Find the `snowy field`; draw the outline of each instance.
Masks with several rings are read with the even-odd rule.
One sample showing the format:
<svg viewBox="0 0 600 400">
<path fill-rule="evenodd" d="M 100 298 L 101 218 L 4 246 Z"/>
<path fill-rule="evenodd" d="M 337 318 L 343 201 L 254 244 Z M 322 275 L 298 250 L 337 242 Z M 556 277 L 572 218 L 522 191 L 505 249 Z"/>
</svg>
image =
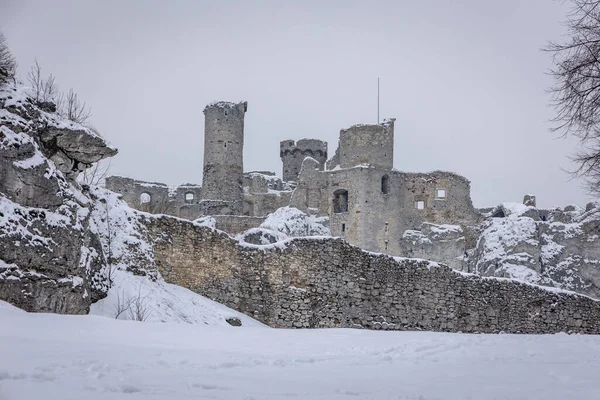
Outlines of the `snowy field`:
<svg viewBox="0 0 600 400">
<path fill-rule="evenodd" d="M 260 327 L 219 327 L 202 325 L 124 321 L 98 316 L 68 316 L 25 313 L 0 302 L 0 400 L 133 399 L 277 399 L 288 398 L 323 399 L 600 399 L 600 336 L 558 335 L 537 336 L 448 334 L 421 332 L 395 332 L 348 330 L 279 330 Z"/>
</svg>

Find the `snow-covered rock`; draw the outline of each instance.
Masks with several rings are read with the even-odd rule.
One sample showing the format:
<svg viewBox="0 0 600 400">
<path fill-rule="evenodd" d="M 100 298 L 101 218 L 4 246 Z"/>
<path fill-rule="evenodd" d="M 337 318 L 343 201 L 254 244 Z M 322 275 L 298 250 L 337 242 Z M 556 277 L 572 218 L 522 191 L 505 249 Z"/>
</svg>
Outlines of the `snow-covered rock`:
<svg viewBox="0 0 600 400">
<path fill-rule="evenodd" d="M 276 243 L 285 240 L 289 238 L 288 236 L 280 232 L 269 229 L 261 228 L 252 228 L 234 237 L 241 242 L 246 243 L 257 245 L 266 245 Z"/>
<path fill-rule="evenodd" d="M 291 237 L 320 236 L 330 236 L 331 234 L 328 226 L 329 222 L 328 217 L 320 217 L 309 215 L 296 208 L 287 206 L 280 208 L 270 214 L 259 227 L 279 232 Z"/>
<path fill-rule="evenodd" d="M 74 182 L 75 175 L 92 163 L 117 152 L 91 130 L 38 107 L 26 94 L 26 87 L 6 84 L 0 88 L 0 299 L 6 300 L 25 310 L 76 314 L 87 313 L 90 304 L 104 296 L 108 286 L 105 278 L 106 264 L 103 250 L 97 235 L 89 229 L 92 200 L 89 194 Z"/>
<path fill-rule="evenodd" d="M 476 273 L 486 276 L 508 277 L 543 285 L 554 286 L 582 293 L 595 297 L 600 297 L 600 203 L 590 203 L 586 210 L 571 206 L 561 209 L 543 210 L 521 205 L 503 205 L 490 214 L 497 216 L 488 219 L 485 223 L 474 253 L 473 266 Z"/>
</svg>

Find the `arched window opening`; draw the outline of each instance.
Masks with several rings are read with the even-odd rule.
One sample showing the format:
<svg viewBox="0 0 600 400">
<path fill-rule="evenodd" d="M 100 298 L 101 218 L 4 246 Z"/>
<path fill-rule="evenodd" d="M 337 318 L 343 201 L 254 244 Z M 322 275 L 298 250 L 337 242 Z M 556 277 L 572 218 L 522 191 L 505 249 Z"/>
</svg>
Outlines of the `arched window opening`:
<svg viewBox="0 0 600 400">
<path fill-rule="evenodd" d="M 348 212 L 348 191 L 343 189 L 339 189 L 334 192 L 333 207 L 334 213 L 341 213 Z"/>
<path fill-rule="evenodd" d="M 140 204 L 146 204 L 151 202 L 151 198 L 150 194 L 149 194 L 145 192 L 140 195 Z"/>
<path fill-rule="evenodd" d="M 185 202 L 188 203 L 193 203 L 194 199 L 194 193 L 189 192 L 185 194 Z"/>
<path fill-rule="evenodd" d="M 388 175 L 384 175 L 381 180 L 381 190 L 383 194 L 389 194 L 390 190 L 389 176 Z"/>
</svg>

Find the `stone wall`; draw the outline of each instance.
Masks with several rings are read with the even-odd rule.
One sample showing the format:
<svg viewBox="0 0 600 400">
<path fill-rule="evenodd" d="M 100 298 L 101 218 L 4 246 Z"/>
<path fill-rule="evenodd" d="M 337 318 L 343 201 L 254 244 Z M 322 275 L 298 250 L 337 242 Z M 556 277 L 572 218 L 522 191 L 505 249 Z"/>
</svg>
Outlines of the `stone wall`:
<svg viewBox="0 0 600 400">
<path fill-rule="evenodd" d="M 118 176 L 112 176 L 105 179 L 105 184 L 106 188 L 122 195 L 122 199 L 131 207 L 146 212 L 161 214 L 170 214 L 178 216 L 170 203 L 169 189 L 167 185 L 162 183 L 140 181 L 129 178 Z"/>
<path fill-rule="evenodd" d="M 323 171 L 327 158 L 327 142 L 315 139 L 300 139 L 297 143 L 293 140 L 280 141 L 280 155 L 283 165 L 283 174 L 282 176 L 284 181 L 296 181 L 300 172 L 303 160 L 307 157 L 311 157 L 319 162 L 319 169 Z"/>
<path fill-rule="evenodd" d="M 264 221 L 266 217 L 239 216 L 221 215 L 215 215 L 211 217 L 214 218 L 216 223 L 215 228 L 219 230 L 224 231 L 232 235 L 236 235 L 250 229 L 259 227 Z"/>
<path fill-rule="evenodd" d="M 460 225 L 464 227 L 466 248 L 475 248 L 475 237 L 467 227 L 475 225 L 481 221 L 482 217 L 473 207 L 470 196 L 470 182 L 457 174 L 438 171 L 427 174 L 406 173 L 397 171 L 365 166 L 320 172 L 315 167 L 315 163 L 308 159 L 304 165 L 298 181 L 298 186 L 292 196 L 291 205 L 306 212 L 317 210 L 318 215 L 329 215 L 332 235 L 344 237 L 350 243 L 370 251 L 402 256 L 406 256 L 406 243 L 401 240 L 406 230 L 420 230 L 423 223 Z M 340 193 L 346 193 L 348 206 L 344 209 L 336 209 L 335 202 Z"/>
<path fill-rule="evenodd" d="M 549 290 L 504 279 L 480 277 L 458 273 L 447 267 L 416 259 L 399 259 L 365 252 L 339 239 L 294 239 L 282 244 L 263 247 L 241 246 L 225 234 L 181 220 L 165 217 L 148 217 L 145 223 L 155 238 L 155 257 L 158 268 L 166 281 L 183 286 L 256 318 L 274 327 L 360 327 L 378 329 L 466 332 L 548 333 L 566 331 L 600 334 L 600 303 L 584 296 Z"/>
</svg>

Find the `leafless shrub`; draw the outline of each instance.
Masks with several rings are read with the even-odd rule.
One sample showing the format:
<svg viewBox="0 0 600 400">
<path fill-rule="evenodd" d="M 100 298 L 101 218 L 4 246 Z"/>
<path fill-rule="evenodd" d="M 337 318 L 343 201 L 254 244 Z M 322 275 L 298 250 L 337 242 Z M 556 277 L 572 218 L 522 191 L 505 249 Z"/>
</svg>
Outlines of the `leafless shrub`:
<svg viewBox="0 0 600 400">
<path fill-rule="evenodd" d="M 58 93 L 58 88 L 55 82 L 55 77 L 51 74 L 47 77 L 43 77 L 42 68 L 36 58 L 28 74 L 27 78 L 30 86 L 29 96 L 38 103 L 42 103 L 51 102 L 56 104 Z"/>
<path fill-rule="evenodd" d="M 552 130 L 577 138 L 581 148 L 572 158 L 578 168 L 572 172 L 573 177 L 583 177 L 590 192 L 600 196 L 600 62 L 598 58 L 600 54 L 600 0 L 570 0 L 572 7 L 566 21 L 570 38 L 564 43 L 551 42 L 544 50 L 552 53 L 555 66 L 550 72 L 556 83 L 550 90 L 557 114 L 553 121 L 555 125 Z"/>
<path fill-rule="evenodd" d="M 140 322 L 146 321 L 150 313 L 147 304 L 146 297 L 141 297 L 141 283 L 140 285 L 137 296 L 133 297 L 133 301 L 129 310 L 130 319 L 137 321 L 142 321 Z"/>
<path fill-rule="evenodd" d="M 114 307 L 114 311 L 115 311 L 114 315 L 115 319 L 119 319 L 122 314 L 130 310 L 133 302 L 133 297 L 126 297 L 123 290 L 122 292 L 117 292 L 117 301 Z"/>
<path fill-rule="evenodd" d="M 6 42 L 4 35 L 0 31 L 0 85 L 9 82 L 10 80 L 14 80 L 16 72 L 16 62 Z"/>
<path fill-rule="evenodd" d="M 126 297 L 123 291 L 117 293 L 117 301 L 114 306 L 114 315 L 116 320 L 127 311 L 130 320 L 138 321 L 142 322 L 147 320 L 150 314 L 150 311 L 147 304 L 146 296 L 142 296 L 141 289 L 142 284 L 140 284 L 137 295 Z"/>
<path fill-rule="evenodd" d="M 59 115 L 60 115 L 74 122 L 81 124 L 86 124 L 91 116 L 91 111 L 84 101 L 82 104 L 78 98 L 78 94 L 71 88 L 66 94 L 62 93 L 57 97 L 57 108 Z"/>
</svg>

